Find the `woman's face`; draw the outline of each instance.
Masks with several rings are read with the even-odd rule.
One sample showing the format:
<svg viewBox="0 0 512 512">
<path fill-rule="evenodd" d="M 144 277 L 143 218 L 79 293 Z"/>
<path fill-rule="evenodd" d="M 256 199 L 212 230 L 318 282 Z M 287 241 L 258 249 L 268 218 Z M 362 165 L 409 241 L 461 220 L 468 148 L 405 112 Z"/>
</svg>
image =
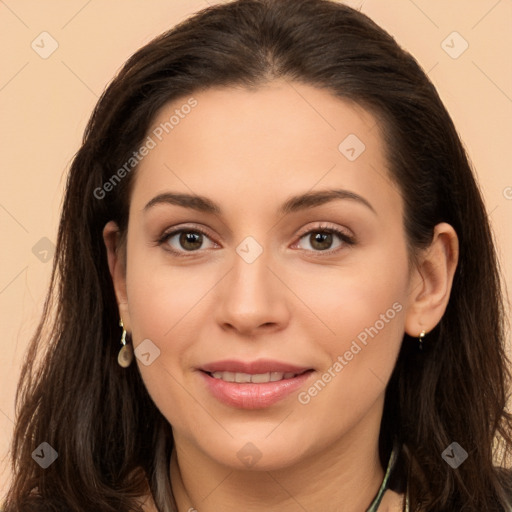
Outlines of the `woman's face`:
<svg viewBox="0 0 512 512">
<path fill-rule="evenodd" d="M 218 88 L 201 92 L 174 102 L 162 109 L 148 133 L 147 151 L 137 169 L 130 208 L 127 245 L 125 325 L 132 334 L 139 369 L 152 399 L 172 426 L 177 444 L 227 466 L 242 468 L 257 463 L 259 468 L 281 468 L 362 434 L 373 442 L 377 438 L 385 388 L 393 369 L 402 340 L 412 286 L 403 223 L 403 203 L 397 187 L 390 179 L 377 119 L 363 109 L 310 86 L 276 81 L 255 90 Z M 290 375 L 309 370 L 296 378 Z"/>
</svg>

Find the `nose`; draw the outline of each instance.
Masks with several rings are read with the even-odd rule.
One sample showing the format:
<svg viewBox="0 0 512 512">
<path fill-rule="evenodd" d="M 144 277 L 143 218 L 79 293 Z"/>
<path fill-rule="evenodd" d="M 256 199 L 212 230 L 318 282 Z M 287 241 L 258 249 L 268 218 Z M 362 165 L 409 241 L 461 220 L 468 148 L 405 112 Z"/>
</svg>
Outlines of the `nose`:
<svg viewBox="0 0 512 512">
<path fill-rule="evenodd" d="M 255 261 L 249 263 L 235 253 L 233 266 L 217 290 L 217 297 L 216 320 L 222 329 L 234 331 L 249 336 L 264 332 L 276 331 L 285 328 L 289 321 L 290 311 L 288 299 L 291 293 L 286 286 L 284 276 L 279 276 L 279 272 L 271 262 L 267 252 L 263 252 Z"/>
</svg>

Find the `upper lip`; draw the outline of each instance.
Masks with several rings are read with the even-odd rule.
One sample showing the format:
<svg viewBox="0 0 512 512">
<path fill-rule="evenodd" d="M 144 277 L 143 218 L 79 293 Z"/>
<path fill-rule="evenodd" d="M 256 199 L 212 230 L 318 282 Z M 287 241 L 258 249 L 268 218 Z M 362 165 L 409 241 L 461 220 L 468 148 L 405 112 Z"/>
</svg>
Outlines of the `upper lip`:
<svg viewBox="0 0 512 512">
<path fill-rule="evenodd" d="M 199 369 L 209 373 L 226 371 L 238 373 L 257 374 L 262 374 L 272 372 L 292 373 L 299 374 L 311 369 L 310 367 L 304 367 L 269 359 L 260 359 L 253 361 L 247 362 L 235 360 L 223 360 L 210 363 L 201 366 Z"/>
</svg>

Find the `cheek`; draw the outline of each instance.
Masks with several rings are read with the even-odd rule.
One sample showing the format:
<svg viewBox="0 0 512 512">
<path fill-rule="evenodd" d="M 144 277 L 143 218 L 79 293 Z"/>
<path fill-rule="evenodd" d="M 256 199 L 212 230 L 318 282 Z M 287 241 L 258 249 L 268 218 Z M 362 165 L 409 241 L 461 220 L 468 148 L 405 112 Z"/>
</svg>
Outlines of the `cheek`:
<svg viewBox="0 0 512 512">
<path fill-rule="evenodd" d="M 314 319 L 302 324 L 302 328 L 313 334 L 312 324 L 316 324 L 318 333 L 315 338 L 317 349 L 323 352 L 325 364 L 320 373 L 321 381 L 305 392 L 302 403 L 316 402 L 316 406 L 311 403 L 317 414 L 327 414 L 333 404 L 348 405 L 357 417 L 356 410 L 361 413 L 382 394 L 393 370 L 403 337 L 408 285 L 408 261 L 405 247 L 389 244 L 389 246 L 382 245 L 375 252 L 369 251 L 355 263 L 323 276 L 318 276 L 302 282 L 301 294 L 311 299 L 308 304 L 321 320 L 323 326 Z"/>
<path fill-rule="evenodd" d="M 137 358 L 135 359 L 148 392 L 156 405 L 172 425 L 177 427 L 204 422 L 200 408 L 196 410 L 195 401 L 191 400 L 190 383 L 184 375 L 184 371 L 189 367 L 190 350 L 196 340 L 201 339 L 201 330 L 205 320 L 204 306 L 208 294 L 219 280 L 218 275 L 199 266 L 171 266 L 156 250 L 146 251 L 133 247 L 129 254 L 127 272 L 127 292 L 131 322 L 133 330 L 132 337 L 135 350 L 143 340 L 149 339 L 159 350 L 158 356 L 149 366 L 144 364 Z"/>
<path fill-rule="evenodd" d="M 139 339 L 150 338 L 164 345 L 169 338 L 173 340 L 173 347 L 179 346 L 176 334 L 183 329 L 183 323 L 189 323 L 194 316 L 194 309 L 202 298 L 214 285 L 217 279 L 212 272 L 200 270 L 201 266 L 188 266 L 170 265 L 157 249 L 141 250 L 134 248 L 128 260 L 127 277 L 127 292 L 130 314 L 133 326 L 135 344 Z"/>
<path fill-rule="evenodd" d="M 203 346 L 208 340 L 204 333 L 205 323 L 208 318 L 212 327 L 211 312 L 212 297 L 215 292 L 215 283 L 219 282 L 219 270 L 207 269 L 204 265 L 178 266 L 167 265 L 152 256 L 150 251 L 145 252 L 134 249 L 129 255 L 127 273 L 127 292 L 131 322 L 133 330 L 133 342 L 135 349 L 144 339 L 150 339 L 159 347 L 160 355 L 151 365 L 145 366 L 139 359 L 135 359 L 145 386 L 154 403 L 171 425 L 185 435 L 189 432 L 194 432 L 197 437 L 203 424 L 212 426 L 196 399 L 198 398 L 194 392 L 194 383 L 190 382 L 187 372 L 190 355 L 196 353 L 195 345 Z M 212 432 L 205 432 L 205 438 L 212 437 Z M 211 330 L 209 325 L 206 330 Z"/>
<path fill-rule="evenodd" d="M 298 281 L 295 289 L 320 319 L 325 341 L 324 347 L 331 355 L 338 354 L 340 350 L 349 349 L 350 341 L 359 338 L 364 343 L 365 337 L 369 337 L 368 330 L 375 334 L 375 328 L 383 338 L 397 338 L 396 334 L 403 332 L 403 316 L 401 312 L 405 309 L 408 286 L 408 265 L 406 249 L 388 244 L 364 253 L 354 252 L 345 265 L 314 273 Z"/>
</svg>

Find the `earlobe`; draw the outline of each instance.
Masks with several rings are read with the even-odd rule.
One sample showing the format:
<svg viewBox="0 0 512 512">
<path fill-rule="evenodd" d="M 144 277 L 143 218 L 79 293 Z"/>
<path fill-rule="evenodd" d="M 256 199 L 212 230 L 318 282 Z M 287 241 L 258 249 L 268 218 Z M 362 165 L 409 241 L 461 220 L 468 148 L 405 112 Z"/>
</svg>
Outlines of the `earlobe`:
<svg viewBox="0 0 512 512">
<path fill-rule="evenodd" d="M 122 252 L 122 248 L 120 242 L 120 233 L 119 228 L 114 221 L 109 221 L 105 226 L 103 230 L 103 238 L 106 248 L 108 264 L 118 304 L 120 317 L 123 321 L 126 330 L 130 332 L 130 321 L 128 309 L 128 303 L 126 289 L 126 267 Z"/>
<path fill-rule="evenodd" d="M 420 255 L 418 264 L 411 279 L 411 287 L 409 293 L 409 305 L 406 317 L 405 330 L 410 336 L 417 337 L 423 331 L 430 332 L 439 322 L 444 314 L 449 300 L 458 259 L 459 252 L 457 235 L 452 226 L 446 223 L 440 223 L 435 227 L 431 245 Z"/>
</svg>

